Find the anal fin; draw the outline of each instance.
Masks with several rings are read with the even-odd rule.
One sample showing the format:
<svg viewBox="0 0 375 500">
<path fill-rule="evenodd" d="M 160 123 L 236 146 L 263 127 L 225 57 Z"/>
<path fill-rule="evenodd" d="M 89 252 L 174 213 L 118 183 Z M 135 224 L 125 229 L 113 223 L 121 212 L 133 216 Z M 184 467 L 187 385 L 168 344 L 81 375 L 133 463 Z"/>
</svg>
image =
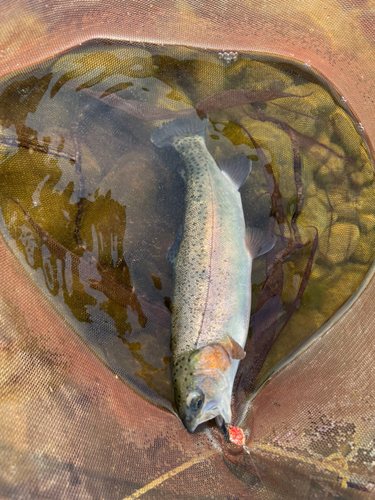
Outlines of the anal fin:
<svg viewBox="0 0 375 500">
<path fill-rule="evenodd" d="M 219 167 L 230 179 L 238 189 L 244 184 L 248 177 L 251 171 L 251 160 L 247 158 L 247 156 L 240 154 L 228 159 L 218 161 L 217 163 Z"/>
</svg>

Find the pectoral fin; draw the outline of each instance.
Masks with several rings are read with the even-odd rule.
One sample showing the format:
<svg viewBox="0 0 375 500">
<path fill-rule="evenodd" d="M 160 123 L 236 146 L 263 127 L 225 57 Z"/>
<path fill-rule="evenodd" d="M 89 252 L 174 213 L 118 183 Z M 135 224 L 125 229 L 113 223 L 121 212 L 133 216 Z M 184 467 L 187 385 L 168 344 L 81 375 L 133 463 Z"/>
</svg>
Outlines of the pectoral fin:
<svg viewBox="0 0 375 500">
<path fill-rule="evenodd" d="M 241 360 L 242 358 L 243 360 L 246 355 L 246 353 L 239 343 L 233 339 L 229 334 L 228 336 L 224 346 L 227 351 L 230 355 L 232 359 L 236 359 Z"/>
</svg>

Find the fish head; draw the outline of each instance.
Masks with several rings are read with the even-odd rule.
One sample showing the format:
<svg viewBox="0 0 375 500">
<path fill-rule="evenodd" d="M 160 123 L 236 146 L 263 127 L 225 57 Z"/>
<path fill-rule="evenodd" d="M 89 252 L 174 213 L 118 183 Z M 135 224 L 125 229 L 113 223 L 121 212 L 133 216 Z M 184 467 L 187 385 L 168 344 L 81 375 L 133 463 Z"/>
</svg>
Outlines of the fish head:
<svg viewBox="0 0 375 500">
<path fill-rule="evenodd" d="M 184 354 L 176 359 L 173 366 L 173 377 L 175 393 L 175 402 L 181 419 L 188 431 L 192 434 L 198 425 L 216 417 L 221 416 L 226 423 L 231 423 L 231 407 L 232 379 L 231 372 L 232 358 L 223 345 L 213 344 Z"/>
</svg>

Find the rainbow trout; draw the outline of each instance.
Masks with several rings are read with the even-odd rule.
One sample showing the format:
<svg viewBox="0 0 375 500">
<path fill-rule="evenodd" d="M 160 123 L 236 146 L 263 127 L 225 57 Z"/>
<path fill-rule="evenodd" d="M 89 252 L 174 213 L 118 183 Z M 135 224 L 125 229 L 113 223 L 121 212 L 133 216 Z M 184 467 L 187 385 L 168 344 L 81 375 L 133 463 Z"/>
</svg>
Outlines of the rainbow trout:
<svg viewBox="0 0 375 500">
<path fill-rule="evenodd" d="M 184 220 L 174 242 L 168 250 L 167 259 L 173 267 L 174 277 L 171 348 L 173 355 L 173 380 L 176 405 L 181 419 L 189 432 L 193 432 L 199 424 L 214 418 L 221 428 L 231 422 L 231 400 L 233 385 L 239 362 L 245 356 L 244 347 L 248 334 L 251 300 L 251 277 L 252 259 L 271 249 L 276 241 L 258 229 L 246 229 L 239 188 L 246 180 L 251 170 L 251 164 L 246 156 L 237 156 L 230 161 L 221 162 L 219 169 L 207 148 L 205 142 L 207 119 L 202 120 L 196 115 L 188 119 L 180 119 L 167 123 L 152 133 L 151 140 L 158 147 L 173 146 L 184 160 L 186 188 Z"/>
</svg>

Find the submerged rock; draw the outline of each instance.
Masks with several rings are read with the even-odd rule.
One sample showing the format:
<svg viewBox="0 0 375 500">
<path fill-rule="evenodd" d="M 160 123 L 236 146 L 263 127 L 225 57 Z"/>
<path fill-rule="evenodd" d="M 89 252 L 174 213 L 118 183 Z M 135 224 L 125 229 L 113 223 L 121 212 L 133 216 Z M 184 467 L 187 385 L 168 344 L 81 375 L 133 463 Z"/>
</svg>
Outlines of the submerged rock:
<svg viewBox="0 0 375 500">
<path fill-rule="evenodd" d="M 320 240 L 319 255 L 323 260 L 332 265 L 341 263 L 349 259 L 356 249 L 358 244 L 360 235 L 358 227 L 356 225 L 349 223 L 337 223 L 325 230 Z"/>
</svg>

